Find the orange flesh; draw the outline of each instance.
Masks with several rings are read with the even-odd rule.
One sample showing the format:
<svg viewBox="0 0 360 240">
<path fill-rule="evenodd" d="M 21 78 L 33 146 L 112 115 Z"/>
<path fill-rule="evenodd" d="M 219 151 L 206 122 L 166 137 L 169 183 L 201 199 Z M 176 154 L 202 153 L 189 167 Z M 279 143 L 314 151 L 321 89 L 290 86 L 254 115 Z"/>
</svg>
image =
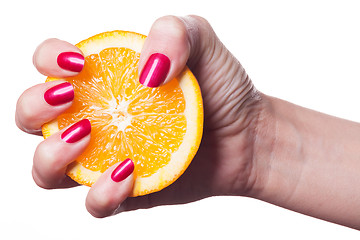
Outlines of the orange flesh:
<svg viewBox="0 0 360 240">
<path fill-rule="evenodd" d="M 186 119 L 184 115 L 185 103 L 183 94 L 176 79 L 159 88 L 148 88 L 141 85 L 138 80 L 138 63 L 140 54 L 128 48 L 107 48 L 96 54 L 90 55 L 85 58 L 85 65 L 83 71 L 77 76 L 65 79 L 74 86 L 75 98 L 71 108 L 58 117 L 59 128 L 61 129 L 82 119 L 86 118 L 90 120 L 92 127 L 90 143 L 86 150 L 76 161 L 91 170 L 103 172 L 114 164 L 130 157 L 135 162 L 135 176 L 145 177 L 151 175 L 170 161 L 171 154 L 177 150 L 182 142 L 186 129 Z"/>
</svg>

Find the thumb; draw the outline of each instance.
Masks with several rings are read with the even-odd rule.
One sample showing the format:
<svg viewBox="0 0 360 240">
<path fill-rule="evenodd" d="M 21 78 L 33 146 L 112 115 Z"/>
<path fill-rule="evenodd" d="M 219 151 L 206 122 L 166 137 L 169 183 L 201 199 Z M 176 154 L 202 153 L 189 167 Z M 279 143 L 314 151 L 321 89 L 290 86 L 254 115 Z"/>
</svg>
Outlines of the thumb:
<svg viewBox="0 0 360 240">
<path fill-rule="evenodd" d="M 91 188 L 87 196 L 86 201 L 86 207 L 89 213 L 95 217 L 101 218 L 113 215 L 122 202 L 129 196 L 132 191 L 133 183 L 134 179 L 133 178 L 134 164 L 131 159 L 127 159 L 120 163 L 121 164 L 116 164 L 105 171 L 101 176 Z"/>
<path fill-rule="evenodd" d="M 165 16 L 156 20 L 152 26 L 142 50 L 139 63 L 139 71 L 140 75 L 139 79 L 140 83 L 148 87 L 157 87 L 169 81 L 177 76 L 184 68 L 188 61 L 194 62 L 193 56 L 197 58 L 200 45 L 203 49 L 207 49 L 207 46 L 202 46 L 204 44 L 198 40 L 203 31 L 208 31 L 214 34 L 206 34 L 211 37 L 206 39 L 207 42 L 211 42 L 213 37 L 215 40 L 215 34 L 206 20 L 196 16 L 181 17 L 169 16 Z"/>
<path fill-rule="evenodd" d="M 173 16 L 165 16 L 155 21 L 146 40 L 140 56 L 139 67 L 140 76 L 139 79 L 140 83 L 148 87 L 157 87 L 178 76 L 187 64 L 196 77 L 199 83 L 204 102 L 204 115 L 207 126 L 213 129 L 223 129 L 226 133 L 230 133 L 243 129 L 248 119 L 245 117 L 250 114 L 253 108 L 260 98 L 259 92 L 255 88 L 245 70 L 240 63 L 223 44 L 217 36 L 208 21 L 198 16 L 177 17 Z"/>
</svg>

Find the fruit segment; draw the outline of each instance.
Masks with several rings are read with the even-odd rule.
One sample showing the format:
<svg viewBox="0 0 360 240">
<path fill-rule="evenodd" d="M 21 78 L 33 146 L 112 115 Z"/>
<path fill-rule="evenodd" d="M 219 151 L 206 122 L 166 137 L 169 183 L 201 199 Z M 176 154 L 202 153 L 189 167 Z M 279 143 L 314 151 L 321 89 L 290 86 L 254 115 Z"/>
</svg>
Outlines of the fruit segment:
<svg viewBox="0 0 360 240">
<path fill-rule="evenodd" d="M 128 158 L 132 159 L 135 165 L 134 175 L 144 177 L 150 176 L 170 161 L 171 154 L 177 151 L 183 140 L 186 130 L 186 119 L 184 115 L 185 107 L 185 98 L 176 78 L 167 84 L 158 88 L 147 88 L 139 83 L 138 70 L 139 53 L 127 48 L 107 48 L 98 53 L 86 56 L 84 70 L 77 76 L 65 79 L 72 84 L 75 92 L 75 96 L 72 107 L 58 118 L 58 123 L 60 129 L 85 118 L 90 120 L 92 127 L 91 140 L 88 149 L 76 160 L 90 170 L 103 172 L 114 164 Z"/>
</svg>

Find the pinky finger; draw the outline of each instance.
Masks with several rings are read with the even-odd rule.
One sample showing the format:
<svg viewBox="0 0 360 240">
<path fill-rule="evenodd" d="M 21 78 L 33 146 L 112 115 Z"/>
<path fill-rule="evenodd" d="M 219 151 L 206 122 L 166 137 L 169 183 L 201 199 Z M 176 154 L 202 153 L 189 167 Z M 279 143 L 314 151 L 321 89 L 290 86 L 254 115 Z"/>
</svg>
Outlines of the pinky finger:
<svg viewBox="0 0 360 240">
<path fill-rule="evenodd" d="M 133 184 L 133 176 L 134 164 L 131 159 L 127 159 L 119 164 L 111 167 L 106 171 L 102 175 L 92 187 L 89 192 L 86 201 L 86 206 L 89 213 L 96 217 L 101 218 L 113 215 L 122 202 L 129 196 L 132 190 Z"/>
</svg>

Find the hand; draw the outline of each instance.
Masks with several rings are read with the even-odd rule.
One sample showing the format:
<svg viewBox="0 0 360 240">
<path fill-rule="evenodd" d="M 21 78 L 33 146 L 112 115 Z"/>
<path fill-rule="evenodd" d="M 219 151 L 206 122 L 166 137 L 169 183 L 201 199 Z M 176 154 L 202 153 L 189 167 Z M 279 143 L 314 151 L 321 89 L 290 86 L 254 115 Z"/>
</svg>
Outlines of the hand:
<svg viewBox="0 0 360 240">
<path fill-rule="evenodd" d="M 105 172 L 89 191 L 86 201 L 86 207 L 91 214 L 96 217 L 105 217 L 119 212 L 168 204 L 175 204 L 192 202 L 207 197 L 217 195 L 253 195 L 257 184 L 257 164 L 254 156 L 256 135 L 258 124 L 258 118 L 262 109 L 261 95 L 254 87 L 244 69 L 240 64 L 222 44 L 207 21 L 199 17 L 193 16 L 182 18 L 169 16 L 158 19 L 153 25 L 143 48 L 139 65 L 140 73 L 152 53 L 160 53 L 165 55 L 170 59 L 171 65 L 168 75 L 162 82 L 166 82 L 179 74 L 186 64 L 192 70 L 199 82 L 204 101 L 205 119 L 203 139 L 197 155 L 185 173 L 173 184 L 160 192 L 136 198 L 127 198 L 131 190 L 132 182 L 132 175 L 123 181 L 118 183 L 113 182 L 110 177 L 112 171 L 116 166 L 112 167 Z M 33 168 L 33 178 L 40 187 L 47 188 L 58 188 L 71 187 L 77 184 L 65 176 L 65 169 L 85 148 L 89 142 L 90 135 L 83 136 L 79 141 L 69 144 L 61 138 L 62 130 L 40 143 L 35 152 Z M 45 92 L 50 88 L 61 83 L 57 81 L 37 85 L 25 91 L 19 99 L 16 114 L 16 122 L 19 128 L 29 133 L 40 134 L 40 129 L 43 124 L 55 118 L 61 113 L 71 106 L 71 100 L 54 106 L 47 103 L 44 98 Z M 34 53 L 34 65 L 42 73 L 49 76 L 64 77 L 75 75 L 82 68 L 68 69 L 64 66 L 60 67 L 56 61 L 58 55 L 63 52 L 72 52 L 79 53 L 81 58 L 81 51 L 69 43 L 55 39 L 49 39 L 40 45 Z"/>
</svg>

